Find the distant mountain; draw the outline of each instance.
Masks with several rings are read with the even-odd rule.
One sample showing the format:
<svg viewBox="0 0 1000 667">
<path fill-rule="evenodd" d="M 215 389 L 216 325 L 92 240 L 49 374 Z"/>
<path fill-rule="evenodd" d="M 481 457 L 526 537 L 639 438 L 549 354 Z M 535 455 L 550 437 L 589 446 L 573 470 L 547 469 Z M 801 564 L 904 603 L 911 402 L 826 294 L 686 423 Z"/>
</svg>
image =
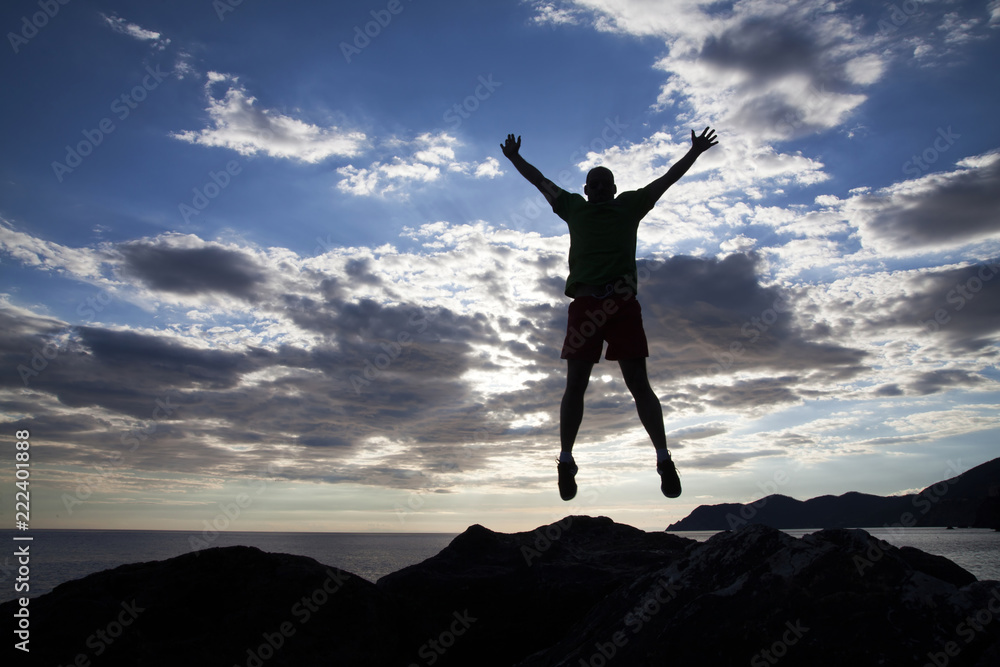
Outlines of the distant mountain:
<svg viewBox="0 0 1000 667">
<path fill-rule="evenodd" d="M 777 494 L 768 496 L 749 504 L 731 503 L 699 506 L 687 517 L 669 526 L 668 531 L 696 530 L 701 531 L 732 530 L 748 524 L 758 524 L 780 529 L 792 529 L 903 526 L 962 526 L 1000 529 L 1000 457 L 971 469 L 956 477 L 935 483 L 917 494 L 885 497 L 855 492 L 849 492 L 839 496 L 826 495 L 803 501 Z"/>
</svg>

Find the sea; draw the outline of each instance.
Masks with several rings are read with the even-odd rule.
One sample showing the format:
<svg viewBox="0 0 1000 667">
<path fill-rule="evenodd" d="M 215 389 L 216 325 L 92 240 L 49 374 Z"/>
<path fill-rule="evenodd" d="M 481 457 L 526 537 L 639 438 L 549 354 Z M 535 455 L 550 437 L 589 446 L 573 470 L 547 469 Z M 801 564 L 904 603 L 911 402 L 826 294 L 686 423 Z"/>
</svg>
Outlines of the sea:
<svg viewBox="0 0 1000 667">
<path fill-rule="evenodd" d="M 200 548 L 242 545 L 258 547 L 263 551 L 307 556 L 323 564 L 346 570 L 372 582 L 388 574 L 430 558 L 447 546 L 456 535 L 452 533 L 321 533 L 220 532 L 210 544 L 192 543 L 192 536 L 200 539 L 200 534 L 182 531 L 80 530 L 31 530 L 31 541 L 21 540 L 26 534 L 8 530 L 0 532 L 0 538 L 7 546 L 0 557 L 0 602 L 24 596 L 15 586 L 29 585 L 28 598 L 43 595 L 62 583 L 124 564 L 168 559 Z M 1000 532 L 983 529 L 955 528 L 872 528 L 867 530 L 872 536 L 898 547 L 909 546 L 950 559 L 981 580 L 1000 580 Z M 708 540 L 715 532 L 679 531 L 672 534 L 700 541 Z M 22 571 L 16 551 L 26 546 L 30 555 L 27 575 Z M 784 530 L 792 537 L 801 537 L 815 530 Z"/>
</svg>

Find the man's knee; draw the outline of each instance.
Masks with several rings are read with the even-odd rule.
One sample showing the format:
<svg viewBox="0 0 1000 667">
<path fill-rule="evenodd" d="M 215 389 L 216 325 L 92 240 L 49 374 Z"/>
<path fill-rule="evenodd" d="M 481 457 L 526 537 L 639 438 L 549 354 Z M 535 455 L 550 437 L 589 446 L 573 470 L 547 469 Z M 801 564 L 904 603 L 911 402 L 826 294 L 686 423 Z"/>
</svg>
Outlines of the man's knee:
<svg viewBox="0 0 1000 667">
<path fill-rule="evenodd" d="M 645 359 L 631 359 L 627 360 L 620 360 L 619 365 L 624 379 L 628 382 L 648 382 L 645 361 Z"/>
<path fill-rule="evenodd" d="M 567 378 L 565 393 L 569 395 L 582 395 L 587 389 L 589 382 L 589 376 L 585 375 L 576 375 L 570 374 Z"/>
<path fill-rule="evenodd" d="M 572 394 L 583 393 L 588 386 L 593 363 L 581 362 L 571 360 L 568 366 L 567 373 L 566 394 Z"/>
</svg>

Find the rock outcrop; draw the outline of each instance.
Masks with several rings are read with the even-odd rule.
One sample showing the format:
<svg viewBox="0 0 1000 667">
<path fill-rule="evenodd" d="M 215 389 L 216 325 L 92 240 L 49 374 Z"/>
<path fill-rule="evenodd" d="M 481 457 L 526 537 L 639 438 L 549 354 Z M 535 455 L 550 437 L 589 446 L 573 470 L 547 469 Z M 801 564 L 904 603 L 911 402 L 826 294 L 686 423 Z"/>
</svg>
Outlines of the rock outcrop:
<svg viewBox="0 0 1000 667">
<path fill-rule="evenodd" d="M 59 585 L 54 590 L 29 602 L 30 653 L 14 651 L 17 663 L 49 667 L 77 665 L 81 667 L 187 665 L 295 667 L 306 665 L 344 665 L 391 664 L 396 646 L 393 634 L 401 621 L 393 612 L 395 606 L 369 581 L 305 557 L 264 552 L 254 547 L 212 548 L 161 561 L 125 565 Z M 11 619 L 17 600 L 0 605 L 0 617 Z"/>
<path fill-rule="evenodd" d="M 1000 660 L 1000 583 L 981 581 L 947 559 L 877 541 L 863 530 L 824 530 L 799 539 L 761 525 L 719 534 L 703 543 L 663 533 L 649 533 L 602 518 L 574 516 L 529 532 L 504 534 L 473 525 L 436 556 L 384 577 L 376 585 L 304 557 L 265 553 L 249 547 L 216 548 L 163 561 L 124 566 L 61 585 L 30 603 L 32 639 L 27 665 L 174 665 L 181 659 L 195 665 L 262 667 L 266 665 L 511 666 L 776 665 L 917 665 L 985 667 Z M 16 603 L 5 603 L 0 614 L 9 620 Z"/>
<path fill-rule="evenodd" d="M 732 530 L 747 524 L 759 524 L 781 529 L 808 529 L 885 526 L 922 527 L 940 527 L 957 526 L 1000 529 L 1000 457 L 975 467 L 951 478 L 934 483 L 917 494 L 887 497 L 851 492 L 838 496 L 826 495 L 803 501 L 773 493 L 749 504 L 731 503 L 698 506 L 687 517 L 667 527 L 672 531 L 709 531 Z M 948 464 L 956 471 L 961 469 L 957 462 Z"/>
</svg>

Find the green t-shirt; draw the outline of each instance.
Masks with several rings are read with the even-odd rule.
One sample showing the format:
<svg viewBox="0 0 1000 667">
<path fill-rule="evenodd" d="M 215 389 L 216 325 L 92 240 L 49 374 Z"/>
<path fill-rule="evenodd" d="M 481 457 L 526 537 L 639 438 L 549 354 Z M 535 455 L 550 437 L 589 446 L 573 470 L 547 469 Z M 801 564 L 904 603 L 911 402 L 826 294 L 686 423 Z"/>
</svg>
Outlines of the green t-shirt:
<svg viewBox="0 0 1000 667">
<path fill-rule="evenodd" d="M 640 221 L 653 208 L 644 187 L 633 191 L 623 192 L 610 202 L 590 203 L 582 195 L 561 190 L 553 201 L 553 211 L 568 224 L 570 235 L 569 270 L 565 290 L 567 296 L 574 298 L 577 284 L 605 285 L 623 277 L 630 281 L 633 286 L 637 285 L 636 250 L 637 232 Z"/>
</svg>

